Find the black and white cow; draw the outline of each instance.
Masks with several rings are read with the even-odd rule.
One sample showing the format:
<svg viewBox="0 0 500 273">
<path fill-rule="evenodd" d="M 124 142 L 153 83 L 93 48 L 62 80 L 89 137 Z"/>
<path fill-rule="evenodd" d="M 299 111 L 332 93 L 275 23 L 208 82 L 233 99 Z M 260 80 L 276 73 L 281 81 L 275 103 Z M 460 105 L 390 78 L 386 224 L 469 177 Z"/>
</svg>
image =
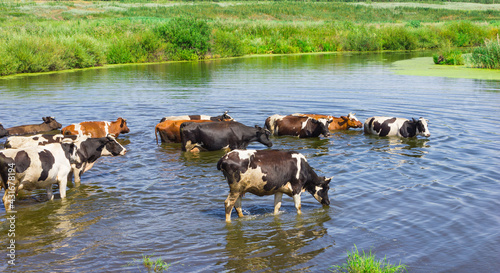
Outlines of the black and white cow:
<svg viewBox="0 0 500 273">
<path fill-rule="evenodd" d="M 5 148 L 20 149 L 18 148 L 35 147 L 41 145 L 56 143 L 61 143 L 64 139 L 72 141 L 76 141 L 78 136 L 74 135 L 66 135 L 58 134 L 54 135 L 46 134 L 37 134 L 39 135 L 27 136 L 12 136 L 8 138 L 5 143 Z"/>
<path fill-rule="evenodd" d="M 11 210 L 13 202 L 18 191 L 22 189 L 29 190 L 46 188 L 49 200 L 53 200 L 52 185 L 58 183 L 61 198 L 65 198 L 68 179 L 73 171 L 75 175 L 75 182 L 87 168 L 89 164 L 93 164 L 101 155 L 124 155 L 126 151 L 112 136 L 101 138 L 92 138 L 86 139 L 78 143 L 74 143 L 68 140 L 61 143 L 55 143 L 42 146 L 23 148 L 25 149 L 7 149 L 0 151 L 0 179 L 1 185 L 5 190 L 3 201 L 6 210 Z"/>
<path fill-rule="evenodd" d="M 8 135 L 8 131 L 4 128 L 2 124 L 0 122 L 0 138 L 4 137 Z"/>
<path fill-rule="evenodd" d="M 281 206 L 281 202 L 283 193 L 293 198 L 298 215 L 301 213 L 301 192 L 308 191 L 319 202 L 324 205 L 330 205 L 328 194 L 330 178 L 319 177 L 310 166 L 305 158 L 302 154 L 291 151 L 267 150 L 234 150 L 223 156 L 217 163 L 217 169 L 222 171 L 228 183 L 230 189 L 230 193 L 225 201 L 225 207 L 226 221 L 231 222 L 231 210 L 235 207 L 239 217 L 243 217 L 241 206 L 241 198 L 247 191 L 259 196 L 270 195 L 275 195 L 274 202 L 274 213 L 277 214 Z"/>
<path fill-rule="evenodd" d="M 232 150 L 235 149 L 245 149 L 252 142 L 256 141 L 262 143 L 268 147 L 272 147 L 272 142 L 269 140 L 270 132 L 267 130 L 257 126 L 251 127 L 242 124 L 238 122 L 230 121 L 225 122 L 191 123 L 185 123 L 181 124 L 181 133 L 182 147 L 183 151 L 196 151 L 196 149 L 201 148 L 209 151 L 213 151 L 228 148 Z"/>
<path fill-rule="evenodd" d="M 323 118 L 316 119 L 309 117 L 288 115 L 290 116 L 284 116 L 276 114 L 267 118 L 265 122 L 265 126 L 272 134 L 280 136 L 283 135 L 299 136 L 300 138 L 313 137 L 319 137 L 320 135 L 329 136 L 330 134 L 328 126 L 334 120 Z"/>
<path fill-rule="evenodd" d="M 201 120 L 222 121 L 231 121 L 235 120 L 229 115 L 228 116 L 228 111 L 225 111 L 222 115 L 218 116 L 198 115 L 189 115 L 175 116 L 171 116 L 163 117 L 160 121 L 160 123 L 165 121 L 166 120 Z"/>
<path fill-rule="evenodd" d="M 429 138 L 430 134 L 427 123 L 428 121 L 421 117 L 417 120 L 413 118 L 411 121 L 407 119 L 403 118 L 389 117 L 378 116 L 374 116 L 366 120 L 364 124 L 364 130 L 365 134 L 371 134 L 381 136 L 396 136 L 408 138 L 409 137 L 414 137 L 420 135 Z"/>
</svg>

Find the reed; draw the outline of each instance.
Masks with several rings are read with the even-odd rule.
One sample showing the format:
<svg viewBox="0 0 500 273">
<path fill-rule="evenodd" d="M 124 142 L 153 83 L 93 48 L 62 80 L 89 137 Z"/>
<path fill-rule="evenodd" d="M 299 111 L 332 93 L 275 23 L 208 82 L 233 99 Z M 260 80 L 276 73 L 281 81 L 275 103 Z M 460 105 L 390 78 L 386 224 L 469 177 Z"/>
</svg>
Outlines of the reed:
<svg viewBox="0 0 500 273">
<path fill-rule="evenodd" d="M 467 66 L 478 68 L 500 69 L 500 40 L 498 34 L 496 39 L 486 40 L 483 46 L 478 47 L 473 49 L 471 54 L 467 57 Z"/>
</svg>

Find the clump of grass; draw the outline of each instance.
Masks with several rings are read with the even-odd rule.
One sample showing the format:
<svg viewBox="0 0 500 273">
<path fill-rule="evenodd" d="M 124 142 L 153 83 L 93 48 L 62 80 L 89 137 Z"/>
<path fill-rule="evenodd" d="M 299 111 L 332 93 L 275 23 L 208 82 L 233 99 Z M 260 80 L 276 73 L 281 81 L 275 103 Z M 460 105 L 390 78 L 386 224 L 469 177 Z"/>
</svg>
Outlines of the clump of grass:
<svg viewBox="0 0 500 273">
<path fill-rule="evenodd" d="M 392 265 L 387 262 L 385 256 L 382 261 L 376 260 L 375 256 L 372 252 L 366 253 L 363 250 L 360 254 L 355 244 L 354 246 L 355 250 L 351 252 L 347 251 L 348 258 L 346 259 L 346 263 L 340 266 L 333 266 L 330 270 L 331 272 L 354 273 L 361 273 L 365 272 L 370 273 L 391 273 L 402 272 L 406 271 L 406 265 Z"/>
<path fill-rule="evenodd" d="M 452 49 L 445 51 L 440 54 L 433 54 L 433 59 L 435 64 L 446 65 L 463 65 L 464 63 L 463 53 L 459 50 L 455 49 Z"/>
<path fill-rule="evenodd" d="M 500 69 L 500 40 L 498 34 L 496 40 L 486 40 L 484 46 L 476 47 L 468 57 L 467 61 L 469 66 L 477 68 Z"/>
<path fill-rule="evenodd" d="M 157 273 L 160 272 L 164 272 L 168 270 L 171 264 L 164 262 L 161 258 L 157 258 L 156 260 L 151 259 L 151 255 L 144 255 L 141 257 L 143 257 L 142 261 L 139 261 L 135 259 L 134 258 L 133 262 L 127 264 L 127 266 L 132 266 L 137 265 L 139 272 L 142 272 L 141 268 L 139 267 L 141 263 L 145 268 L 146 268 L 147 272 L 153 272 Z"/>
</svg>

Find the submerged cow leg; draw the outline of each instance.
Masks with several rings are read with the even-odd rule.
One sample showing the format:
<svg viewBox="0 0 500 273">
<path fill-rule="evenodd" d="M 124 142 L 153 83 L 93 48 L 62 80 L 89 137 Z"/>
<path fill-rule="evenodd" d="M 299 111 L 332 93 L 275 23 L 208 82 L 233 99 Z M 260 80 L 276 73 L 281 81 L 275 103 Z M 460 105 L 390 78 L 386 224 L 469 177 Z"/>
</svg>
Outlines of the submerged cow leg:
<svg viewBox="0 0 500 273">
<path fill-rule="evenodd" d="M 237 211 L 238 215 L 238 217 L 244 217 L 243 213 L 242 212 L 241 204 L 242 200 L 242 196 L 239 196 L 235 203 L 235 210 Z"/>
<path fill-rule="evenodd" d="M 9 195 L 8 190 L 9 192 L 8 188 L 4 190 L 6 191 L 5 192 L 3 197 L 2 200 L 6 211 L 10 211 L 11 209 L 11 205 L 12 199 L 11 199 L 7 196 Z"/>
<path fill-rule="evenodd" d="M 295 207 L 297 210 L 297 214 L 301 214 L 301 199 L 300 192 L 299 194 L 293 195 L 293 199 L 294 201 Z"/>
<path fill-rule="evenodd" d="M 226 222 L 230 222 L 231 220 L 231 213 L 234 206 L 236 202 L 239 198 L 240 197 L 239 194 L 230 193 L 225 201 L 225 206 Z"/>
<path fill-rule="evenodd" d="M 281 206 L 282 204 L 282 199 L 283 193 L 279 192 L 278 191 L 275 195 L 274 200 L 274 214 L 278 214 Z"/>
<path fill-rule="evenodd" d="M 48 200 L 53 200 L 54 198 L 54 197 L 52 189 L 52 184 L 51 184 L 45 189 L 47 190 L 47 194 Z"/>
</svg>

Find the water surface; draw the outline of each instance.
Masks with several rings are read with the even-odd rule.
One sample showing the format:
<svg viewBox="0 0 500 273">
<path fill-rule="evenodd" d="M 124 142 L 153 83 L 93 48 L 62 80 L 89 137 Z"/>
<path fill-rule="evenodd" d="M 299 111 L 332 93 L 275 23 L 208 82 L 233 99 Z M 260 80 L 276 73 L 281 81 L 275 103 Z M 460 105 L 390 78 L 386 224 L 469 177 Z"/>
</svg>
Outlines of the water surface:
<svg viewBox="0 0 500 273">
<path fill-rule="evenodd" d="M 26 272 L 136 272 L 143 254 L 171 263 L 170 272 L 327 272 L 330 266 L 345 262 L 346 252 L 356 246 L 395 263 L 406 263 L 410 272 L 495 272 L 500 266 L 500 177 L 499 173 L 500 81 L 396 75 L 392 68 L 395 61 L 427 55 L 391 54 L 270 56 L 202 62 L 128 66 L 0 80 L 0 121 L 7 127 L 23 124 L 40 123 L 42 116 L 53 116 L 64 125 L 87 120 L 114 120 L 118 117 L 127 118 L 131 133 L 118 137 L 129 151 L 124 157 L 101 158 L 92 170 L 82 175 L 82 186 L 69 188 L 67 200 L 44 201 L 45 191 L 34 191 L 18 202 L 16 229 L 16 266 L 7 266 L 8 257 L 2 254 L 1 271 Z M 284 196 L 281 215 L 273 216 L 273 197 L 244 196 L 242 205 L 246 217 L 239 220 L 234 212 L 232 224 L 225 224 L 223 204 L 229 190 L 221 172 L 216 170 L 216 162 L 225 152 L 208 152 L 195 155 L 182 152 L 178 144 L 155 145 L 154 127 L 163 116 L 187 114 L 219 115 L 226 110 L 237 120 L 249 126 L 264 124 L 265 118 L 273 114 L 320 113 L 338 116 L 355 112 L 360 120 L 376 115 L 429 118 L 430 138 L 404 139 L 365 136 L 360 129 L 333 133 L 330 138 L 301 139 L 290 137 L 273 138 L 274 148 L 295 150 L 303 153 L 319 175 L 334 176 L 330 191 L 331 207 L 323 208 L 310 194 L 304 193 L 302 215 L 296 215 L 292 199 Z M 0 204 L 2 245 L 7 246 L 9 225 L 3 208 Z M 262 145 L 255 143 L 248 148 L 265 149 Z"/>
</svg>

